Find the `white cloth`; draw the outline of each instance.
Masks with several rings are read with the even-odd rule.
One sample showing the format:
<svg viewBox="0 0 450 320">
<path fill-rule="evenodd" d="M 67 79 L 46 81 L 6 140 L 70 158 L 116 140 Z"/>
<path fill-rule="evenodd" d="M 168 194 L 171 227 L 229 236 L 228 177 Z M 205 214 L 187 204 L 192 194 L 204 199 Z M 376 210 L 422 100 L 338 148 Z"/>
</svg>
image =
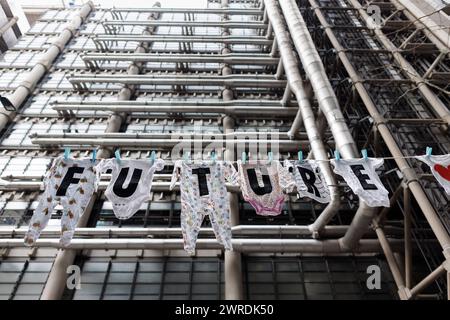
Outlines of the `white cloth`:
<svg viewBox="0 0 450 320">
<path fill-rule="evenodd" d="M 348 185 L 353 191 L 357 195 L 370 207 L 390 207 L 389 193 L 383 185 L 376 171 L 376 169 L 382 166 L 384 162 L 384 159 L 372 158 L 360 159 L 338 160 L 332 159 L 331 163 L 334 167 L 334 172 L 342 176 Z"/>
<path fill-rule="evenodd" d="M 155 171 L 161 171 L 164 167 L 165 162 L 161 159 L 156 159 L 153 164 L 148 160 L 120 160 L 120 162 L 115 159 L 104 159 L 96 166 L 97 180 L 100 181 L 100 175 L 111 168 L 111 180 L 104 194 L 112 204 L 114 213 L 117 218 L 123 220 L 131 218 L 140 208 L 142 204 L 150 199 L 150 193 L 153 177 Z"/>
<path fill-rule="evenodd" d="M 64 159 L 64 157 L 57 157 L 44 178 L 44 183 L 45 191 L 40 197 L 38 205 L 35 210 L 30 222 L 28 232 L 26 233 L 24 241 L 27 246 L 32 246 L 39 237 L 42 231 L 47 225 L 54 209 L 57 204 L 61 204 L 63 208 L 61 220 L 61 236 L 60 241 L 61 245 L 65 247 L 69 245 L 74 233 L 75 228 L 80 218 L 88 204 L 96 188 L 95 162 L 90 159 Z"/>
<path fill-rule="evenodd" d="M 331 200 L 329 188 L 324 181 L 323 175 L 319 171 L 317 162 L 313 160 L 299 161 L 293 161 L 285 160 L 284 167 L 279 170 L 287 170 L 293 178 L 294 183 L 297 188 L 297 191 L 301 197 L 306 197 L 322 203 L 329 203 Z M 289 189 L 288 185 L 285 189 Z"/>
<path fill-rule="evenodd" d="M 232 250 L 231 235 L 231 227 L 228 195 L 225 182 L 227 181 L 233 184 L 237 184 L 238 180 L 238 173 L 230 162 L 215 161 L 214 165 L 211 161 L 203 161 L 192 163 L 179 160 L 175 162 L 171 185 L 171 191 L 175 186 L 176 182 L 180 179 L 181 203 L 181 225 L 183 236 L 185 250 L 191 255 L 195 253 L 196 242 L 198 234 L 205 216 L 208 215 L 213 229 L 217 239 L 227 250 Z"/>
<path fill-rule="evenodd" d="M 427 164 L 430 168 L 434 176 L 444 189 L 447 194 L 450 195 L 450 155 L 430 156 L 418 156 L 415 158 Z"/>
</svg>

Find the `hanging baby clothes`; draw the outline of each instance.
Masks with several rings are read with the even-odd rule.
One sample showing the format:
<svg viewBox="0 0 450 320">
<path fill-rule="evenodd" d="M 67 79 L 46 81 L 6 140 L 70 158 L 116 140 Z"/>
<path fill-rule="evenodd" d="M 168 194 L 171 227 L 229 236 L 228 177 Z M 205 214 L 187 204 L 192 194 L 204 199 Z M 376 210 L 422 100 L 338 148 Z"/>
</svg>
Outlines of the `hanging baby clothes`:
<svg viewBox="0 0 450 320">
<path fill-rule="evenodd" d="M 378 175 L 375 170 L 383 165 L 385 159 L 371 158 L 361 159 L 338 160 L 332 159 L 331 163 L 334 167 L 334 172 L 342 176 L 352 190 L 357 195 L 370 207 L 390 207 L 389 193 L 383 185 Z"/>
<path fill-rule="evenodd" d="M 450 194 L 450 153 L 449 155 L 431 156 L 433 155 L 427 156 L 417 156 L 416 158 L 421 161 L 427 164 L 430 168 L 434 176 L 444 189 L 449 196 Z"/>
<path fill-rule="evenodd" d="M 57 204 L 61 204 L 63 208 L 61 220 L 61 235 L 60 242 L 62 246 L 68 246 L 73 236 L 75 228 L 80 218 L 88 204 L 96 188 L 95 162 L 90 159 L 66 159 L 63 157 L 58 157 L 44 178 L 43 184 L 45 188 L 44 192 L 40 197 L 38 205 L 35 210 L 30 222 L 28 232 L 26 233 L 24 241 L 26 245 L 32 246 L 39 237 L 41 232 L 47 225 L 54 209 Z"/>
<path fill-rule="evenodd" d="M 153 177 L 155 171 L 161 171 L 164 167 L 164 160 L 160 159 L 155 160 L 153 164 L 148 160 L 130 160 L 104 159 L 96 166 L 97 180 L 100 181 L 101 174 L 108 170 L 112 170 L 110 183 L 105 191 L 105 195 L 112 204 L 114 213 L 117 218 L 122 220 L 131 218 L 139 209 L 144 202 L 150 200 L 150 193 Z"/>
<path fill-rule="evenodd" d="M 217 239 L 227 250 L 232 250 L 231 236 L 231 228 L 228 195 L 225 182 L 227 181 L 233 184 L 237 184 L 238 180 L 236 171 L 232 164 L 228 162 L 217 161 L 213 163 L 209 161 L 202 161 L 194 163 L 183 161 L 175 161 L 174 170 L 171 183 L 171 191 L 180 178 L 181 204 L 181 225 L 184 242 L 184 249 L 191 255 L 195 253 L 195 248 L 197 239 L 204 217 L 208 215 L 213 229 Z"/>
<path fill-rule="evenodd" d="M 322 203 L 328 203 L 331 201 L 329 188 L 324 181 L 323 175 L 319 171 L 317 162 L 313 160 L 297 161 L 284 160 L 284 168 L 280 163 L 279 171 L 286 170 L 293 176 L 295 186 L 297 187 L 297 191 L 301 197 L 307 197 Z M 290 191 L 289 185 L 283 186 L 289 193 Z"/>
<path fill-rule="evenodd" d="M 283 192 L 280 179 L 288 181 L 289 179 L 287 171 L 278 171 L 279 161 L 273 161 L 269 164 L 266 163 L 262 165 L 252 161 L 244 163 L 239 160 L 238 163 L 238 167 L 241 189 L 244 200 L 250 203 L 255 208 L 257 215 L 268 216 L 275 216 L 280 215 L 287 197 Z"/>
</svg>

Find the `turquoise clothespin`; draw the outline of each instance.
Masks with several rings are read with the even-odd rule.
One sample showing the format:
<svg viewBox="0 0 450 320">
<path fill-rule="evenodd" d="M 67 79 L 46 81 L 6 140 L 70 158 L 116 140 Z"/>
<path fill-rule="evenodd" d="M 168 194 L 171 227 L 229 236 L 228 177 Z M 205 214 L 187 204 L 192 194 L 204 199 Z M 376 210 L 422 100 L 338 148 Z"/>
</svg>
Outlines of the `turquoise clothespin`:
<svg viewBox="0 0 450 320">
<path fill-rule="evenodd" d="M 69 156 L 70 158 L 71 149 L 68 147 L 66 147 L 64 151 L 64 159 L 67 160 L 68 160 Z"/>
<path fill-rule="evenodd" d="M 426 152 L 426 156 L 428 157 L 432 155 L 433 148 L 429 147 L 427 147 Z"/>
<path fill-rule="evenodd" d="M 247 157 L 246 152 L 242 152 L 242 163 L 245 164 L 246 164 Z"/>
<path fill-rule="evenodd" d="M 96 162 L 97 154 L 97 150 L 95 149 L 93 149 L 92 154 L 92 160 L 91 158 L 92 162 L 96 163 L 94 162 Z"/>
<path fill-rule="evenodd" d="M 340 161 L 340 154 L 338 150 L 335 150 L 334 155 L 335 153 L 335 159 L 336 161 Z"/>
<path fill-rule="evenodd" d="M 213 163 L 216 163 L 216 154 L 213 150 L 211 153 L 211 159 Z"/>
<path fill-rule="evenodd" d="M 120 149 L 119 149 L 115 151 L 115 157 L 118 163 L 120 164 L 121 160 L 120 151 Z"/>
<path fill-rule="evenodd" d="M 364 160 L 367 160 L 368 158 L 368 153 L 367 149 L 363 149 L 361 152 Z"/>
<path fill-rule="evenodd" d="M 304 160 L 304 158 L 303 151 L 299 151 L 298 154 L 298 158 L 299 162 L 303 162 Z"/>
<path fill-rule="evenodd" d="M 155 163 L 156 155 L 155 151 L 152 151 L 150 155 L 151 166 L 152 165 Z"/>
<path fill-rule="evenodd" d="M 183 155 L 183 160 L 186 162 L 188 162 L 190 157 L 190 152 L 185 152 Z"/>
<path fill-rule="evenodd" d="M 270 164 L 271 164 L 273 160 L 273 152 L 268 152 L 269 165 Z"/>
</svg>

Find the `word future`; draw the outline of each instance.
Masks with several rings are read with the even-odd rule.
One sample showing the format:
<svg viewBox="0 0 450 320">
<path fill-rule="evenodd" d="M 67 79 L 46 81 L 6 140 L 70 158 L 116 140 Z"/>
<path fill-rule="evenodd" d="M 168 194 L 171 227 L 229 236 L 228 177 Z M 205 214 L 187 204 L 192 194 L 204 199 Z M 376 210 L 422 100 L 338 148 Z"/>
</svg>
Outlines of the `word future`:
<svg viewBox="0 0 450 320">
<path fill-rule="evenodd" d="M 176 307 L 175 314 L 178 315 L 202 315 L 204 319 L 206 317 L 207 317 L 210 307 L 192 307 L 186 306 L 183 303 L 181 307 Z"/>
</svg>

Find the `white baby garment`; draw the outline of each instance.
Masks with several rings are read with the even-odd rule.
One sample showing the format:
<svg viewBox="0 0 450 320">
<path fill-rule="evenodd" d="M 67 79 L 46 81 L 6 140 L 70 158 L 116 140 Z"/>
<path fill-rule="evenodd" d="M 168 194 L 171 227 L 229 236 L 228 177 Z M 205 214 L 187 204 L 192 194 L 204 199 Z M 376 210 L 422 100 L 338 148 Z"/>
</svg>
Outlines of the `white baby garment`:
<svg viewBox="0 0 450 320">
<path fill-rule="evenodd" d="M 390 207 L 389 193 L 383 185 L 378 175 L 375 170 L 383 165 L 384 161 L 383 159 L 373 158 L 369 158 L 365 159 L 360 159 L 338 160 L 332 159 L 331 163 L 334 167 L 334 172 L 342 176 L 352 190 L 357 195 L 370 207 Z"/>
<path fill-rule="evenodd" d="M 416 158 L 421 161 L 427 164 L 430 168 L 434 176 L 444 189 L 449 196 L 450 194 L 450 154 L 448 155 L 432 156 L 417 156 Z"/>
<path fill-rule="evenodd" d="M 293 177 L 297 191 L 301 197 L 307 197 L 322 203 L 328 203 L 331 201 L 329 188 L 326 184 L 324 179 L 318 168 L 318 162 L 313 160 L 297 161 L 284 160 L 284 167 L 280 166 L 280 170 L 287 170 Z M 288 189 L 289 189 L 289 186 L 283 186 Z"/>
<path fill-rule="evenodd" d="M 74 231 L 81 215 L 82 215 L 90 200 L 96 188 L 96 176 L 94 170 L 95 162 L 90 159 L 64 159 L 64 157 L 57 157 L 44 178 L 44 183 L 45 191 L 40 197 L 38 205 L 35 210 L 30 222 L 29 229 L 25 236 L 24 243 L 31 247 L 39 237 L 42 231 L 47 225 L 54 209 L 57 204 L 61 204 L 63 208 L 61 220 L 61 235 L 60 242 L 62 246 L 68 246 L 73 237 Z"/>
<path fill-rule="evenodd" d="M 185 250 L 191 255 L 195 253 L 195 248 L 197 239 L 204 217 L 208 215 L 213 229 L 217 239 L 227 250 L 232 250 L 231 236 L 231 229 L 228 194 L 226 187 L 226 181 L 236 185 L 238 180 L 236 169 L 228 162 L 217 161 L 213 163 L 210 161 L 202 161 L 194 163 L 180 160 L 175 162 L 171 185 L 171 191 L 175 186 L 176 182 L 180 179 L 181 202 L 181 225 L 183 236 Z"/>
<path fill-rule="evenodd" d="M 104 194 L 112 204 L 115 216 L 119 219 L 129 219 L 138 211 L 142 204 L 150 199 L 150 193 L 153 177 L 155 171 L 161 171 L 164 167 L 164 160 L 160 159 L 155 160 L 153 164 L 148 160 L 120 160 L 120 162 L 115 159 L 104 159 L 96 166 L 97 178 L 99 182 L 101 174 L 111 169 L 111 180 Z"/>
</svg>

